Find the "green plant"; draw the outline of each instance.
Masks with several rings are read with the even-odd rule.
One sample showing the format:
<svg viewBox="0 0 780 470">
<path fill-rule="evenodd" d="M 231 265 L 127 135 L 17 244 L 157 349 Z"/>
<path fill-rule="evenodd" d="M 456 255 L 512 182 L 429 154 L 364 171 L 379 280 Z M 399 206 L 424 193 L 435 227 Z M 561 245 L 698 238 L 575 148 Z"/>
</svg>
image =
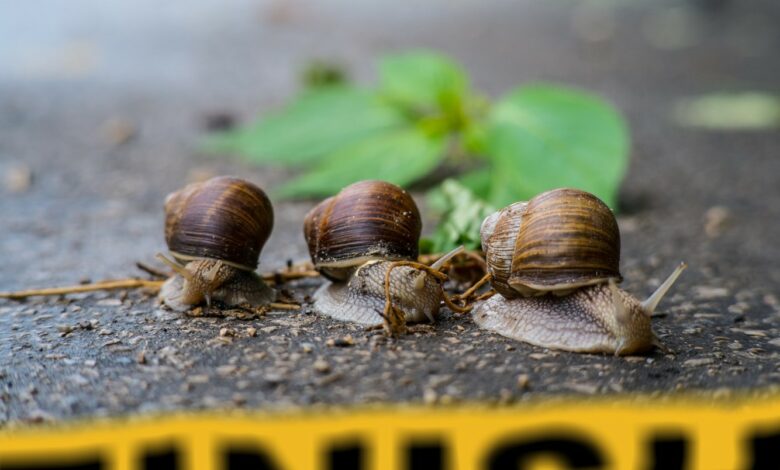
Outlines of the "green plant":
<svg viewBox="0 0 780 470">
<path fill-rule="evenodd" d="M 371 90 L 340 82 L 307 88 L 287 107 L 248 126 L 209 137 L 205 144 L 207 151 L 238 154 L 255 163 L 291 166 L 305 169 L 302 174 L 278 188 L 275 195 L 283 197 L 328 196 L 356 180 L 378 178 L 406 187 L 447 164 L 460 174 L 431 192 L 432 205 L 443 215 L 434 235 L 424 243 L 423 248 L 443 252 L 458 243 L 479 247 L 479 221 L 463 221 L 463 217 L 480 217 L 492 210 L 552 188 L 568 186 L 593 192 L 614 209 L 617 191 L 627 165 L 628 135 L 623 119 L 609 104 L 590 94 L 572 89 L 542 84 L 520 86 L 493 103 L 470 88 L 468 77 L 459 65 L 444 56 L 430 51 L 414 51 L 382 58 L 379 65 L 379 85 Z M 468 207 L 468 214 L 463 213 L 464 200 Z"/>
</svg>

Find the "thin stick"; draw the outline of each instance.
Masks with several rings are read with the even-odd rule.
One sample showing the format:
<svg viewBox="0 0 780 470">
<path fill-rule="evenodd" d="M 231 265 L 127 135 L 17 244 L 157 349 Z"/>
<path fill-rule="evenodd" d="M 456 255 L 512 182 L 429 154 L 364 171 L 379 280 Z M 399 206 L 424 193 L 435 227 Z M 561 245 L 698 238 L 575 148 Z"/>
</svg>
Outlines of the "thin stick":
<svg viewBox="0 0 780 470">
<path fill-rule="evenodd" d="M 296 304 L 280 303 L 270 303 L 266 305 L 271 309 L 286 310 L 300 310 L 301 306 Z"/>
<path fill-rule="evenodd" d="M 491 289 L 491 290 L 481 295 L 474 299 L 473 303 L 491 298 L 493 296 L 497 293 L 495 290 Z"/>
<path fill-rule="evenodd" d="M 34 296 L 55 296 L 104 290 L 146 288 L 151 289 L 159 289 L 164 281 L 133 279 L 121 279 L 119 280 L 110 280 L 81 285 L 26 290 L 11 292 L 0 292 L 0 298 L 15 299 L 22 299 Z M 261 275 L 264 280 L 269 282 L 280 278 L 282 282 L 299 279 L 319 277 L 320 273 L 312 269 L 312 264 L 307 262 L 294 265 L 285 270 L 279 272 L 265 273 Z M 167 278 L 169 274 L 139 262 L 135 265 L 140 269 L 156 277 Z M 406 262 L 400 262 L 407 265 L 421 268 L 425 265 L 425 270 L 443 281 L 447 279 L 446 275 L 432 269 L 424 263 Z M 181 266 L 159 254 L 161 260 L 181 275 L 190 275 Z M 481 256 L 475 251 L 464 251 L 458 255 L 465 256 L 478 264 L 483 264 Z M 444 254 L 421 255 L 420 260 L 434 261 L 446 255 Z"/>
<path fill-rule="evenodd" d="M 124 279 L 120 280 L 105 281 L 82 285 L 62 287 L 38 289 L 25 290 L 13 292 L 0 292 L 0 298 L 14 299 L 18 300 L 34 296 L 52 296 L 96 291 L 101 290 L 129 289 L 140 288 L 160 289 L 164 281 L 155 281 L 136 279 Z"/>
<path fill-rule="evenodd" d="M 34 296 L 55 296 L 104 290 L 146 288 L 159 290 L 164 281 L 160 280 L 122 279 L 118 280 L 101 281 L 93 283 L 74 286 L 68 286 L 25 290 L 9 292 L 0 292 L 0 298 L 14 299 L 18 300 Z M 317 271 L 303 271 L 301 272 L 279 273 L 284 281 L 310 277 L 316 277 L 320 275 Z M 263 280 L 273 280 L 277 274 L 263 274 Z M 292 309 L 289 307 L 277 307 L 280 309 Z M 147 271 L 154 275 L 154 268 L 149 268 L 153 271 Z M 147 270 L 140 267 L 140 263 L 138 263 L 141 270 Z M 277 304 L 280 305 L 291 305 L 289 304 Z"/>
<path fill-rule="evenodd" d="M 282 271 L 278 272 L 266 273 L 262 274 L 263 280 L 267 282 L 272 282 L 277 280 L 281 280 L 283 282 L 305 278 L 311 278 L 318 277 L 321 275 L 318 271 L 312 270 L 308 270 L 306 271 Z"/>
<path fill-rule="evenodd" d="M 462 307 L 458 306 L 445 294 L 443 294 L 443 300 L 446 306 L 454 312 L 459 313 L 466 313 L 471 310 L 471 306 L 469 305 Z"/>
<path fill-rule="evenodd" d="M 387 324 L 390 323 L 388 329 L 393 329 L 393 325 L 388 320 L 392 317 L 390 316 L 394 311 L 390 289 L 390 275 L 393 269 L 397 267 L 406 266 L 411 267 L 425 271 L 443 282 L 447 280 L 448 276 L 437 269 L 427 265 L 411 261 L 398 261 L 392 263 L 385 274 L 385 280 L 384 284 L 386 300 L 384 311 L 382 315 L 385 319 Z M 469 311 L 471 307 L 462 307 L 455 305 L 446 293 L 442 292 L 442 299 L 446 306 L 457 313 L 465 313 Z"/>
<path fill-rule="evenodd" d="M 171 274 L 162 271 L 147 265 L 141 262 L 136 262 L 136 267 L 141 270 L 149 274 L 154 277 L 162 279 L 168 278 Z"/>
<path fill-rule="evenodd" d="M 453 300 L 468 300 L 477 290 L 490 281 L 491 275 L 488 273 L 483 276 L 480 280 L 463 293 L 453 296 Z"/>
<path fill-rule="evenodd" d="M 404 265 L 409 266 L 410 263 L 418 264 L 410 261 L 406 262 L 400 261 L 391 263 L 385 274 L 384 282 L 385 304 L 383 311 L 380 315 L 384 320 L 383 324 L 385 332 L 390 336 L 394 337 L 398 334 L 404 332 L 406 328 L 405 316 L 403 312 L 399 312 L 392 304 L 392 297 L 390 289 L 391 272 L 397 267 Z"/>
</svg>

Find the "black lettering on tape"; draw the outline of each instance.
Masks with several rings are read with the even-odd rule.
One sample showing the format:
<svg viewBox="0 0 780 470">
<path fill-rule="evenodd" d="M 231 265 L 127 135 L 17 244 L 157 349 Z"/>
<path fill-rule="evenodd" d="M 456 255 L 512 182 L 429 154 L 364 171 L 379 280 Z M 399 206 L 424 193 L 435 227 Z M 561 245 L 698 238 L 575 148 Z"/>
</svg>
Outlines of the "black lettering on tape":
<svg viewBox="0 0 780 470">
<path fill-rule="evenodd" d="M 161 449 L 150 450 L 143 454 L 140 458 L 138 469 L 143 470 L 177 470 L 181 469 L 180 463 L 181 461 L 179 450 L 173 446 L 169 446 Z"/>
<path fill-rule="evenodd" d="M 604 466 L 604 459 L 596 444 L 579 433 L 554 432 L 540 437 L 538 433 L 520 435 L 516 438 L 506 440 L 491 450 L 488 454 L 485 467 L 490 470 L 520 470 L 528 468 L 528 464 L 532 458 L 542 456 L 551 456 L 563 463 L 570 469 L 598 469 Z"/>
<path fill-rule="evenodd" d="M 687 468 L 688 450 L 689 445 L 687 439 L 682 435 L 663 434 L 659 435 L 654 435 L 649 443 L 648 456 L 648 468 L 654 470 L 683 470 Z"/>
<path fill-rule="evenodd" d="M 38 455 L 27 458 L 18 458 L 12 461 L 7 461 L 0 458 L 0 470 L 101 470 L 106 468 L 102 460 L 96 456 L 92 456 L 79 458 L 65 457 L 49 456 L 43 459 Z"/>
<path fill-rule="evenodd" d="M 444 470 L 449 468 L 445 451 L 445 447 L 439 442 L 433 442 L 429 440 L 419 441 L 411 440 L 406 448 L 407 462 L 406 470 Z"/>
<path fill-rule="evenodd" d="M 326 463 L 325 468 L 328 470 L 362 470 L 364 467 L 365 453 L 363 444 L 357 440 L 345 443 L 341 442 L 335 445 L 328 447 L 325 458 Z"/>
<path fill-rule="evenodd" d="M 780 468 L 780 426 L 768 431 L 764 430 L 754 432 L 751 436 L 748 447 L 749 447 L 748 454 L 752 456 L 752 463 L 748 468 L 752 470 L 776 469 Z"/>
<path fill-rule="evenodd" d="M 229 470 L 278 470 L 280 469 L 270 455 L 260 445 L 244 444 L 234 445 L 226 447 L 222 453 L 223 465 L 222 469 Z"/>
</svg>

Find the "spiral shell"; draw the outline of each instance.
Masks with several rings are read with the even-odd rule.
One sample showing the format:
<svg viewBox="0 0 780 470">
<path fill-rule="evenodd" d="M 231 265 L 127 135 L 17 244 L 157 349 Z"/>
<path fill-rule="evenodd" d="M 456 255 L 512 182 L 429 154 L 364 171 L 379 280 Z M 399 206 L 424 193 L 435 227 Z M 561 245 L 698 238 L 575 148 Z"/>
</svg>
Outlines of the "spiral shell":
<svg viewBox="0 0 780 470">
<path fill-rule="evenodd" d="M 269 199 L 262 190 L 250 182 L 235 177 L 219 176 L 203 182 L 190 184 L 178 191 L 170 194 L 165 201 L 165 237 L 170 253 L 180 261 L 202 258 L 218 260 L 238 268 L 252 271 L 257 268 L 260 253 L 271 232 L 273 225 L 273 211 Z"/>
<path fill-rule="evenodd" d="M 491 286 L 506 298 L 518 297 L 519 293 L 508 283 L 511 273 L 512 262 L 516 238 L 519 231 L 523 213 L 527 204 L 526 202 L 517 202 L 487 217 L 482 224 L 480 233 L 488 271 L 491 275 Z"/>
<path fill-rule="evenodd" d="M 619 264 L 620 254 L 620 234 L 614 214 L 602 201 L 592 194 L 574 189 L 557 189 L 540 194 L 530 200 L 525 208 L 514 248 L 509 285 L 521 293 L 529 291 L 558 291 L 606 282 L 610 279 L 620 280 Z"/>
<path fill-rule="evenodd" d="M 342 189 L 338 194 L 323 201 L 307 214 L 304 225 L 304 234 L 313 263 L 321 273 L 333 280 L 346 280 L 355 268 L 370 260 L 415 260 L 418 255 L 418 244 L 422 226 L 419 210 L 410 195 L 398 186 L 382 181 L 369 180 L 356 183 Z"/>
</svg>

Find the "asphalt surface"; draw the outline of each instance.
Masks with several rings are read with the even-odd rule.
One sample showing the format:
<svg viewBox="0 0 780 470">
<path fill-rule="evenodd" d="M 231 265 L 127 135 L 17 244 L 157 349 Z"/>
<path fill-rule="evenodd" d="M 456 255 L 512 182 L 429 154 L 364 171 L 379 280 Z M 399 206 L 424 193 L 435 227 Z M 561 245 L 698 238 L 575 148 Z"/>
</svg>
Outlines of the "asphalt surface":
<svg viewBox="0 0 780 470">
<path fill-rule="evenodd" d="M 163 250 L 162 203 L 165 194 L 192 180 L 215 174 L 239 174 L 269 188 L 289 173 L 200 155 L 195 150 L 209 120 L 225 113 L 243 122 L 282 103 L 296 91 L 298 70 L 312 57 L 339 60 L 359 82 L 373 80 L 373 59 L 386 52 L 421 46 L 441 49 L 466 64 L 476 86 L 495 96 L 517 83 L 544 80 L 592 89 L 615 103 L 628 116 L 633 138 L 631 166 L 621 192 L 624 288 L 643 299 L 682 259 L 691 266 L 661 306 L 653 327 L 670 351 L 626 358 L 547 351 L 479 330 L 469 318 L 445 312 L 439 323 L 395 340 L 319 316 L 304 308 L 300 313 L 274 312 L 260 319 L 190 317 L 160 309 L 153 298 L 137 291 L 0 302 L 0 424 L 210 408 L 279 408 L 395 402 L 443 404 L 477 400 L 505 404 L 559 395 L 651 394 L 695 393 L 715 397 L 775 392 L 780 382 L 780 221 L 780 133 L 776 130 L 715 132 L 678 127 L 669 116 L 678 98 L 720 90 L 778 91 L 780 64 L 772 54 L 780 48 L 777 2 L 655 2 L 556 4 L 537 2 L 432 2 L 419 7 L 345 2 L 202 2 L 185 10 L 149 1 L 102 8 L 97 1 L 0 5 L 0 175 L 0 291 L 140 275 L 134 262 L 154 263 L 154 254 Z M 261 259 L 261 271 L 307 259 L 300 224 L 312 202 L 275 202 L 277 224 Z M 283 286 L 302 302 L 321 281 L 314 279 Z"/>
</svg>

